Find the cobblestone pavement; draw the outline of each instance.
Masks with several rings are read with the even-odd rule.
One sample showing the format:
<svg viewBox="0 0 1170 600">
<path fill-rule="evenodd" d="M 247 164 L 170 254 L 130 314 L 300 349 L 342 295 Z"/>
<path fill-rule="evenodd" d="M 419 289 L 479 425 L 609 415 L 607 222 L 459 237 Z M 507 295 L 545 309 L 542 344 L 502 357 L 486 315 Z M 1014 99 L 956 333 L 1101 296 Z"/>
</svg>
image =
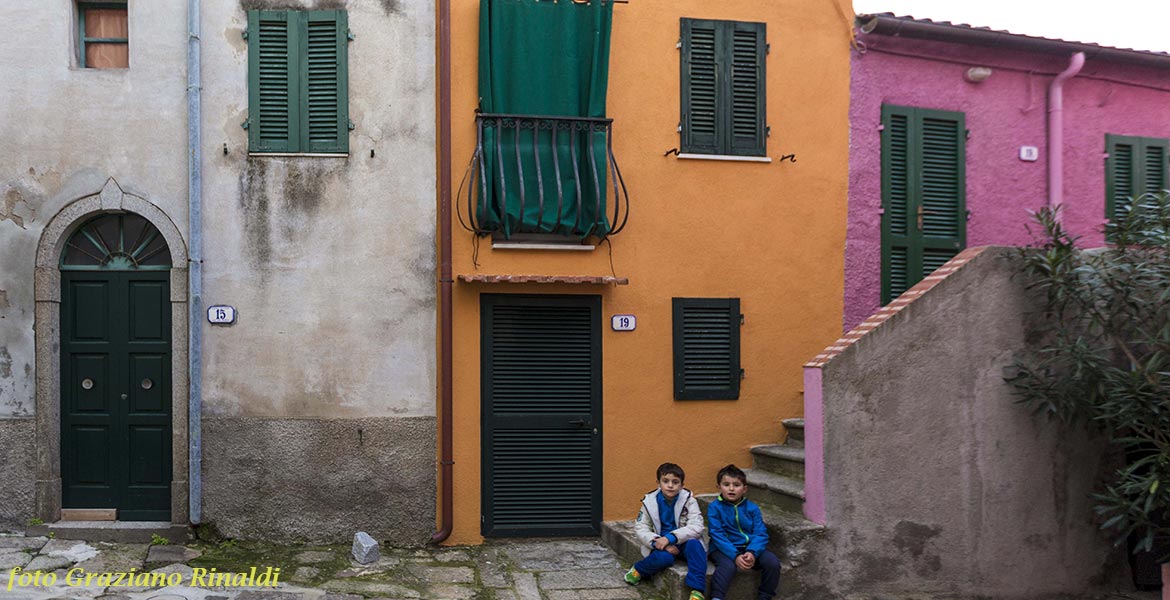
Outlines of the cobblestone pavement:
<svg viewBox="0 0 1170 600">
<path fill-rule="evenodd" d="M 368 598 L 410 600 L 633 600 L 657 598 L 658 591 L 645 583 L 634 588 L 622 582 L 624 567 L 613 553 L 596 539 L 571 539 L 496 541 L 480 546 L 431 548 L 421 550 L 382 548 L 379 561 L 365 566 L 350 560 L 349 545 L 319 546 L 289 546 L 229 540 L 217 543 L 195 542 L 184 545 L 158 545 L 85 542 L 0 534 L 0 598 L 36 600 L 67 598 L 114 600 L 361 600 Z M 277 587 L 238 587 L 211 580 L 215 574 L 249 572 L 253 566 L 261 577 L 267 568 L 280 569 Z M 157 585 L 129 586 L 130 580 L 103 581 L 95 575 L 86 585 L 86 574 L 129 573 L 142 583 L 146 573 L 162 573 L 155 577 Z"/>
</svg>

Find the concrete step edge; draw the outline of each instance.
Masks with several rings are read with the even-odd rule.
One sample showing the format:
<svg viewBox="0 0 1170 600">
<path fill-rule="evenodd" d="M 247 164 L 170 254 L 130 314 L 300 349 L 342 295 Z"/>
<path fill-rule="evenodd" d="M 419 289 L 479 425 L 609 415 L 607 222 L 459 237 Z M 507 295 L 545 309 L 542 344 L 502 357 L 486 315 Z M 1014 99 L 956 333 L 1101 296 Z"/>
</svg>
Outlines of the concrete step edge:
<svg viewBox="0 0 1170 600">
<path fill-rule="evenodd" d="M 755 486 L 767 489 L 771 491 L 804 500 L 805 496 L 803 481 L 792 477 L 784 476 L 752 468 L 744 470 L 747 475 L 749 484 L 749 499 L 750 497 L 750 487 Z"/>
<path fill-rule="evenodd" d="M 759 445 L 750 448 L 751 454 L 763 455 L 782 460 L 804 464 L 805 458 L 805 453 L 803 448 L 783 445 Z"/>
</svg>

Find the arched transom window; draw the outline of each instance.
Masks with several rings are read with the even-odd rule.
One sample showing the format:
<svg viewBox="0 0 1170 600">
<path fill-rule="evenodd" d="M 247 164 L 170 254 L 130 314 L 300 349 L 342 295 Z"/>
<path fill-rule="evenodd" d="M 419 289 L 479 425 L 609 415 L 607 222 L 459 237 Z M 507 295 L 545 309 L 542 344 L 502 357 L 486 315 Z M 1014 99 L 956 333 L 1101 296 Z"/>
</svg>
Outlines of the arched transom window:
<svg viewBox="0 0 1170 600">
<path fill-rule="evenodd" d="M 163 270 L 171 268 L 171 258 L 168 246 L 158 229 L 143 217 L 130 213 L 107 213 L 87 221 L 66 243 L 61 259 L 61 270 L 129 270 L 140 269 Z"/>
</svg>

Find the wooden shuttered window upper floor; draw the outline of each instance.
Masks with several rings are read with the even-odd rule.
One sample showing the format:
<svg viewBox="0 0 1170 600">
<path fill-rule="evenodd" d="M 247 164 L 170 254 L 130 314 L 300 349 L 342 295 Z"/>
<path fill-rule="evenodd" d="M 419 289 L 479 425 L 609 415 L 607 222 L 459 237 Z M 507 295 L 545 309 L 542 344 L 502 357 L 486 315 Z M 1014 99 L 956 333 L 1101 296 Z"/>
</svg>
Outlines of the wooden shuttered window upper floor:
<svg viewBox="0 0 1170 600">
<path fill-rule="evenodd" d="M 765 90 L 766 86 L 766 59 L 768 48 L 765 23 L 694 19 L 682 18 L 681 23 L 681 153 L 765 157 L 767 135 Z"/>
<path fill-rule="evenodd" d="M 1113 135 L 1106 135 L 1106 218 L 1115 221 L 1123 217 L 1132 199 L 1140 199 L 1143 195 L 1161 193 L 1170 186 L 1170 139 Z"/>
<path fill-rule="evenodd" d="M 246 123 L 249 133 L 249 151 L 255 153 L 348 154 L 348 133 L 351 127 L 348 115 L 348 79 L 347 46 L 349 35 L 346 12 L 342 10 L 305 11 L 291 10 L 254 10 L 248 12 L 248 53 L 249 117 Z"/>
<path fill-rule="evenodd" d="M 965 117 L 964 113 L 919 108 L 885 105 L 882 114 L 882 258 L 881 303 L 885 305 L 941 266 L 966 246 L 965 170 Z"/>
</svg>

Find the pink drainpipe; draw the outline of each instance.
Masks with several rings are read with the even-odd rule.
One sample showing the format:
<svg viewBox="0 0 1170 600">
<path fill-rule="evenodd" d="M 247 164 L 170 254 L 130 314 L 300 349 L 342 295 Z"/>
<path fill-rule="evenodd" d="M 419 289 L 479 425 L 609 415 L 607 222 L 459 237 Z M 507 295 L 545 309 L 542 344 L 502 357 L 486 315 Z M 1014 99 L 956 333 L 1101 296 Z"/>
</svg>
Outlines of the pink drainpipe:
<svg viewBox="0 0 1170 600">
<path fill-rule="evenodd" d="M 1049 190 L 1048 207 L 1054 210 L 1062 204 L 1063 198 L 1063 85 L 1065 81 L 1077 75 L 1084 66 L 1085 56 L 1083 52 L 1078 52 L 1072 55 L 1068 69 L 1057 75 L 1050 85 L 1048 103 L 1048 183 Z M 1058 222 L 1063 220 L 1063 214 L 1057 213 Z"/>
</svg>

